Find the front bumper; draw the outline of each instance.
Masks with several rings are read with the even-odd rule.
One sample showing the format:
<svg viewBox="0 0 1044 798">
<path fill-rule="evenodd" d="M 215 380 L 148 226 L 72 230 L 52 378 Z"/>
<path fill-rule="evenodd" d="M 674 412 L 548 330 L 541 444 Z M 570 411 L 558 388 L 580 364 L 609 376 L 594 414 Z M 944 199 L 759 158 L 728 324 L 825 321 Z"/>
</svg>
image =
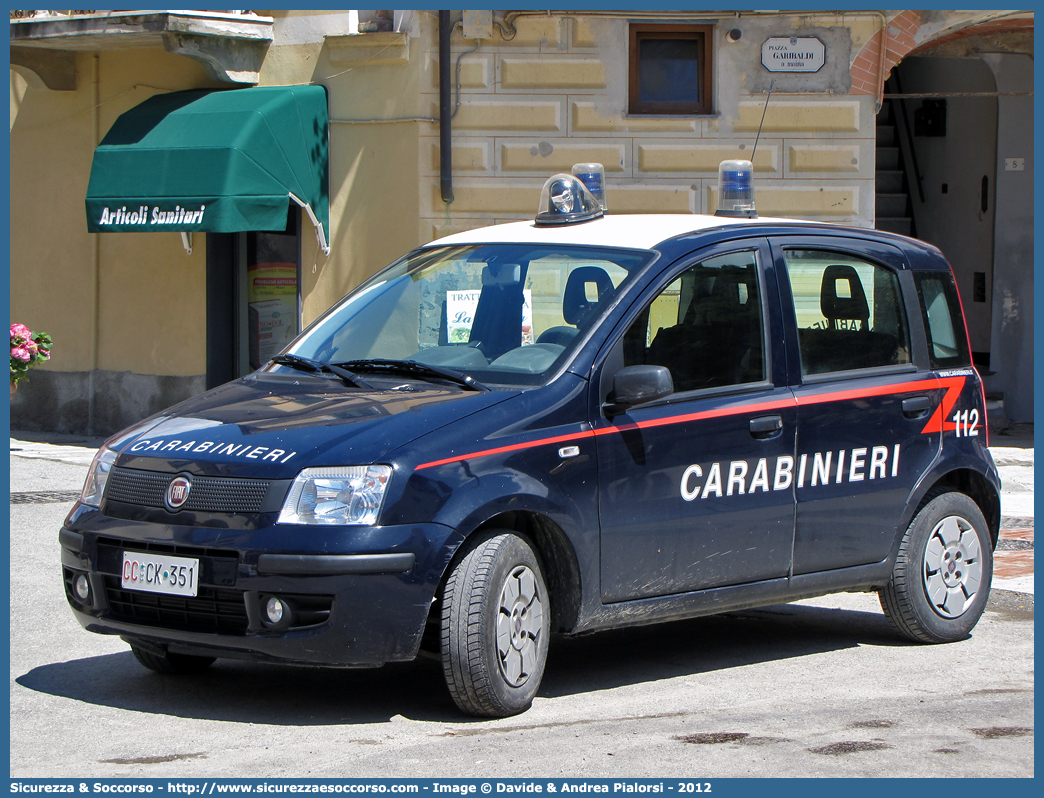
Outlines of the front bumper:
<svg viewBox="0 0 1044 798">
<path fill-rule="evenodd" d="M 443 572 L 461 539 L 452 528 L 436 524 L 327 529 L 270 525 L 250 532 L 141 522 L 107 517 L 95 509 L 76 508 L 59 534 L 66 595 L 76 618 L 87 631 L 118 636 L 151 649 L 198 655 L 337 667 L 370 666 L 417 657 L 429 611 Z M 193 598 L 125 590 L 120 585 L 119 571 L 123 551 L 156 552 L 199 559 L 199 594 Z M 263 617 L 263 604 L 273 595 L 282 598 L 293 610 L 284 622 L 274 626 Z M 91 589 L 86 600 L 78 599 L 72 584 L 81 572 L 87 575 Z"/>
</svg>

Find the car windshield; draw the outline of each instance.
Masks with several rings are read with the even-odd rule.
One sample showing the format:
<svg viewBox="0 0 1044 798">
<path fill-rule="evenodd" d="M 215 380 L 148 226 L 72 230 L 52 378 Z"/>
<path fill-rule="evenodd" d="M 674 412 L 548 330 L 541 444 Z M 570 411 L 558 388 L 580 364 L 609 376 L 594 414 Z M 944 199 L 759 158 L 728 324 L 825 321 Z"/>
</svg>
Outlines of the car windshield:
<svg viewBox="0 0 1044 798">
<path fill-rule="evenodd" d="M 561 360 L 568 356 L 579 333 L 593 323 L 611 299 L 656 254 L 650 251 L 523 244 L 485 244 L 424 249 L 410 254 L 371 278 L 314 322 L 286 352 L 321 363 L 340 365 L 369 377 L 375 370 L 393 368 L 392 364 L 372 361 L 409 361 L 461 373 L 481 383 L 512 386 L 541 384 Z"/>
</svg>

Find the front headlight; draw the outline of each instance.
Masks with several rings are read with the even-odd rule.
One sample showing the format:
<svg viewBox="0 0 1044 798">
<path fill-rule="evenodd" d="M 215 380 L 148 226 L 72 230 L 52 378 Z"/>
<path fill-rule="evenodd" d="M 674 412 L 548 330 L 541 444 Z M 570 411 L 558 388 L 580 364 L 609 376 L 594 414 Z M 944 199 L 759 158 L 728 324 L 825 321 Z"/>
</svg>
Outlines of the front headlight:
<svg viewBox="0 0 1044 798">
<path fill-rule="evenodd" d="M 308 468 L 301 471 L 292 484 L 279 516 L 278 523 L 320 525 L 372 525 L 377 522 L 386 488 L 392 471 L 391 467 L 383 465 Z"/>
<path fill-rule="evenodd" d="M 117 457 L 117 452 L 102 445 L 94 458 L 89 471 L 80 499 L 81 503 L 99 509 L 108 477 Z"/>
</svg>

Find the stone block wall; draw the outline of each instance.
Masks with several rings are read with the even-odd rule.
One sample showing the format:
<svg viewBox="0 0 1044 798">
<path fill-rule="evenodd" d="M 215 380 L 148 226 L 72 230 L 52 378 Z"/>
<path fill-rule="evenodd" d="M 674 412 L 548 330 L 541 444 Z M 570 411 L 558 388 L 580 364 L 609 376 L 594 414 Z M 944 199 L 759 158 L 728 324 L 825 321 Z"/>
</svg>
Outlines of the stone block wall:
<svg viewBox="0 0 1044 798">
<path fill-rule="evenodd" d="M 421 184 L 419 239 L 425 241 L 479 226 L 534 217 L 541 187 L 550 174 L 568 172 L 573 163 L 593 161 L 604 164 L 610 213 L 714 213 L 719 161 L 732 158 L 750 159 L 765 110 L 765 93 L 747 90 L 743 58 L 760 57 L 760 45 L 748 44 L 746 56 L 715 59 L 715 115 L 699 117 L 634 116 L 627 113 L 627 21 L 562 16 L 517 18 L 517 35 L 508 42 L 499 34 L 479 42 L 453 33 L 451 78 L 456 79 L 459 58 L 460 105 L 453 122 L 453 203 L 442 202 L 439 179 L 439 125 L 421 124 L 420 166 Z M 756 197 L 759 214 L 838 222 L 869 227 L 874 225 L 875 96 L 848 94 L 851 32 L 834 27 L 830 35 L 845 42 L 838 71 L 848 81 L 840 87 L 824 84 L 816 90 L 773 92 L 754 156 Z M 424 113 L 439 117 L 437 29 L 433 21 L 427 22 L 414 46 L 430 75 L 421 82 Z M 717 26 L 714 47 L 726 47 L 723 25 Z"/>
</svg>

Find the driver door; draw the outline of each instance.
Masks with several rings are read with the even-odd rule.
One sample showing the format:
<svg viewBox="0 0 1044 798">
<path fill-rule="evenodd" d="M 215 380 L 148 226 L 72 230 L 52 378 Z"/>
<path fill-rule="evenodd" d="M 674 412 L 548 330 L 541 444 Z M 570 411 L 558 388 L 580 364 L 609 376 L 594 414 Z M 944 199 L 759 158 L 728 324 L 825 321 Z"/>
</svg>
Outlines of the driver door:
<svg viewBox="0 0 1044 798">
<path fill-rule="evenodd" d="M 768 310 L 779 306 L 770 256 L 763 241 L 715 247 L 669 270 L 630 311 L 598 374 L 601 401 L 611 400 L 612 376 L 622 367 L 641 364 L 667 366 L 674 380 L 674 394 L 610 418 L 598 407 L 593 421 L 598 448 L 602 602 L 611 603 L 788 577 L 794 536 L 795 495 L 793 478 L 796 408 L 792 392 L 787 388 L 780 316 Z"/>
</svg>

